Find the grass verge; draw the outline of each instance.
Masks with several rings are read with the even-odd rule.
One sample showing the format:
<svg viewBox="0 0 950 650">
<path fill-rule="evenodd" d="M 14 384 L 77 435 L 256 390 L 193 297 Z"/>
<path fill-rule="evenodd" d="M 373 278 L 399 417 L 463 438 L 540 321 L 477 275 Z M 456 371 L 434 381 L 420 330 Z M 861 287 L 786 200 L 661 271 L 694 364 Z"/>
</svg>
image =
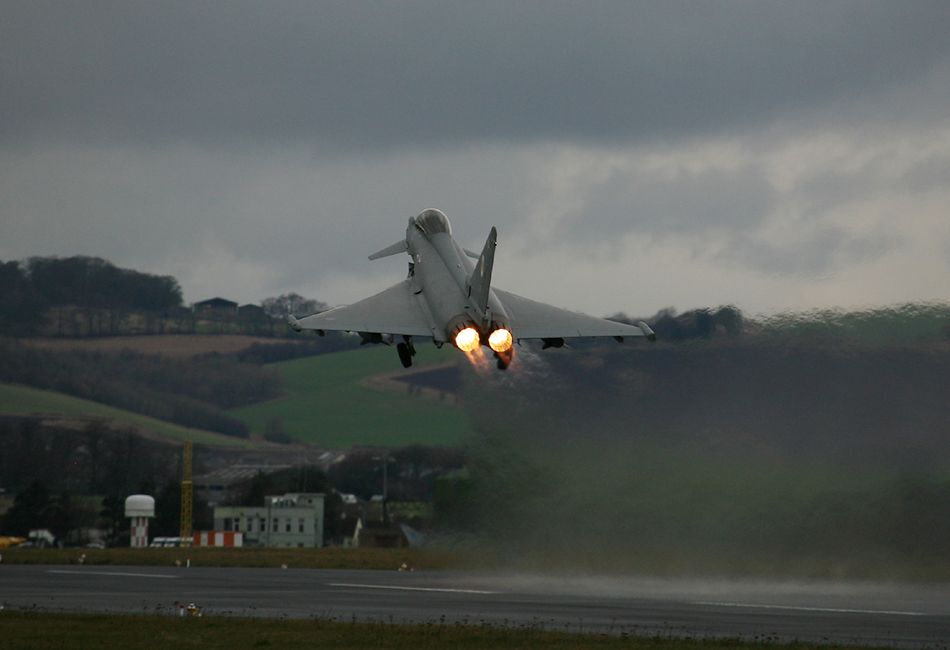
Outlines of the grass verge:
<svg viewBox="0 0 950 650">
<path fill-rule="evenodd" d="M 8 548 L 0 550 L 3 564 L 73 565 L 85 554 L 84 565 L 100 566 L 174 566 L 176 561 L 184 563 L 188 560 L 196 567 L 293 568 L 315 569 L 396 570 L 404 563 L 417 570 L 476 570 L 521 572 L 556 575 L 565 574 L 689 577 L 719 577 L 785 579 L 793 578 L 867 580 L 931 583 L 950 579 L 950 568 L 945 561 L 920 559 L 914 562 L 899 558 L 849 558 L 791 557 L 787 555 L 734 551 L 691 556 L 674 550 L 644 549 L 634 555 L 627 549 L 602 546 L 597 553 L 557 553 L 542 548 L 523 554 L 502 553 L 498 548 L 457 546 L 452 548 L 329 548 L 310 549 L 288 548 L 120 548 L 98 549 L 70 548 L 62 549 Z"/>
<path fill-rule="evenodd" d="M 784 645 L 728 640 L 690 639 L 572 634 L 520 626 L 503 626 L 444 624 L 399 625 L 384 623 L 361 623 L 324 620 L 286 620 L 219 618 L 206 617 L 182 619 L 158 616 L 97 615 L 4 611 L 0 613 L 0 630 L 3 634 L 2 646 L 5 650 L 27 648 L 34 650 L 85 648 L 122 648 L 126 650 L 153 648 L 199 648 L 203 650 L 255 648 L 323 648 L 346 649 L 369 648 L 399 649 L 408 648 L 495 648 L 542 649 L 629 648 L 647 650 L 717 650 L 755 648 L 778 648 L 793 650 L 829 647 L 802 643 Z M 860 646 L 835 646 L 842 649 Z"/>
<path fill-rule="evenodd" d="M 193 566 L 238 567 L 267 567 L 276 568 L 286 565 L 293 568 L 395 570 L 404 562 L 417 569 L 442 569 L 459 567 L 460 561 L 451 554 L 428 549 L 332 548 L 306 549 L 228 548 L 195 547 L 191 548 L 156 548 L 136 549 L 126 548 L 92 549 L 71 548 L 63 549 L 30 549 L 10 548 L 2 551 L 4 564 L 76 564 L 84 553 L 86 565 L 151 566 L 172 566 L 177 561 L 184 563 L 189 558 Z"/>
</svg>

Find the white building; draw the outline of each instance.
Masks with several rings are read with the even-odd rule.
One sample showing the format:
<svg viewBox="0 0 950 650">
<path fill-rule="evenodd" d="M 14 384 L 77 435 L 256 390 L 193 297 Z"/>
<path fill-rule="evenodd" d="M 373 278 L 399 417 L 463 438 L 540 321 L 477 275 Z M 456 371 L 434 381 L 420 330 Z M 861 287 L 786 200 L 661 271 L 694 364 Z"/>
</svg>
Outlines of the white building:
<svg viewBox="0 0 950 650">
<path fill-rule="evenodd" d="M 322 547 L 324 543 L 324 493 L 289 493 L 284 495 L 265 497 L 265 506 L 219 506 L 214 508 L 214 527 L 216 531 L 231 531 L 243 533 L 244 546 L 289 547 Z"/>
</svg>

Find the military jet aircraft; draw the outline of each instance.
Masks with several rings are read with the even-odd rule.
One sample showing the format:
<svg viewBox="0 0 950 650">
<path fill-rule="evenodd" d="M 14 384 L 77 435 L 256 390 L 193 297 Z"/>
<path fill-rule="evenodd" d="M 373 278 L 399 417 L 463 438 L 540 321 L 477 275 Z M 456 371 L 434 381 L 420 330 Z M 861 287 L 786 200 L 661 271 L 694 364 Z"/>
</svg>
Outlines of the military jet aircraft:
<svg viewBox="0 0 950 650">
<path fill-rule="evenodd" d="M 492 228 L 480 255 L 465 249 L 453 239 L 449 219 L 438 209 L 428 209 L 409 219 L 405 238 L 369 256 L 373 260 L 405 252 L 410 256 L 408 278 L 375 295 L 348 306 L 339 307 L 298 319 L 292 315 L 287 318 L 293 330 L 316 330 L 321 337 L 327 330 L 357 332 L 364 342 L 392 344 L 394 337 L 402 337 L 396 347 L 402 366 L 410 368 L 415 351 L 412 337 L 430 337 L 438 348 L 448 341 L 464 352 L 472 354 L 487 346 L 492 350 L 499 369 L 507 369 L 513 358 L 515 341 L 534 339 L 542 341 L 542 349 L 563 347 L 565 339 L 579 337 L 612 337 L 620 341 L 627 337 L 645 337 L 655 341 L 655 334 L 645 322 L 634 326 L 593 317 L 540 303 L 491 286 L 497 231 Z"/>
</svg>

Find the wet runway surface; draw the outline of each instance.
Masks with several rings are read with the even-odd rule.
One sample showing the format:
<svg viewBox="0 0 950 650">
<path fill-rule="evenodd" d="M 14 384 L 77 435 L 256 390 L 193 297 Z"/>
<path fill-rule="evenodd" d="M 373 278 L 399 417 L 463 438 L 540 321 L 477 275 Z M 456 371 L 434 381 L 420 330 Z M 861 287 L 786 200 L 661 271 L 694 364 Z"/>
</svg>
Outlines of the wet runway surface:
<svg viewBox="0 0 950 650">
<path fill-rule="evenodd" d="M 398 572 L 327 570 L 0 565 L 0 604 L 10 609 L 175 614 L 175 602 L 199 604 L 207 615 L 374 620 L 394 623 L 431 622 L 532 626 L 577 632 L 793 640 L 913 647 L 947 647 L 950 636 L 950 584 L 922 585 L 857 582 L 660 579 L 646 578 L 566 578 L 462 572 Z"/>
</svg>

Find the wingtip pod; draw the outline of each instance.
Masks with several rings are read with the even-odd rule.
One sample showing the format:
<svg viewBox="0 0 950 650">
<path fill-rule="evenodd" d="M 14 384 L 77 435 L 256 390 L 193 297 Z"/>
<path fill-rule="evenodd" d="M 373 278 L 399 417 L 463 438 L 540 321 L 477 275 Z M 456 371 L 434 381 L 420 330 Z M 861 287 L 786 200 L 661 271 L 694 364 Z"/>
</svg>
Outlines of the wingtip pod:
<svg viewBox="0 0 950 650">
<path fill-rule="evenodd" d="M 642 331 L 644 336 L 650 341 L 656 341 L 656 334 L 645 321 L 641 321 L 637 323 L 637 327 Z"/>
<path fill-rule="evenodd" d="M 288 314 L 287 321 L 290 328 L 299 333 L 306 329 L 315 331 L 319 337 L 325 336 L 326 332 L 325 330 L 316 328 L 310 326 L 306 326 L 292 314 Z"/>
</svg>

